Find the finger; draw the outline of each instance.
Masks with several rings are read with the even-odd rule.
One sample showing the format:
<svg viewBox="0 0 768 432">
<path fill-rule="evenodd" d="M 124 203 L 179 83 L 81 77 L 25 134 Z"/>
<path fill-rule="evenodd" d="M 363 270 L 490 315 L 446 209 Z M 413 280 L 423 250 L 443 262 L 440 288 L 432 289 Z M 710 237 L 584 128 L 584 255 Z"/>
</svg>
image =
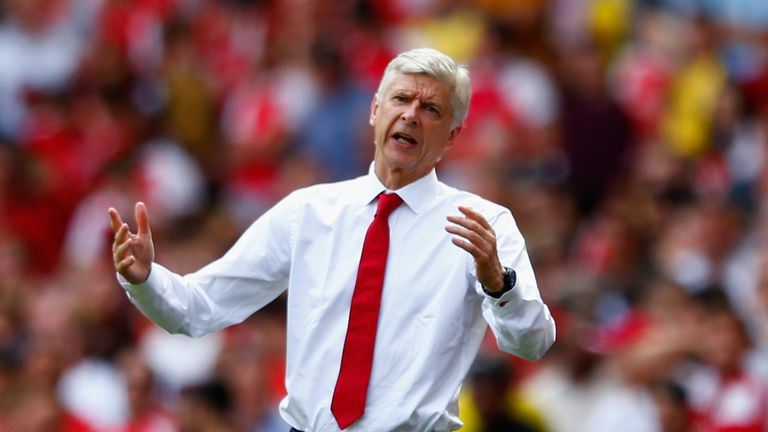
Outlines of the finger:
<svg viewBox="0 0 768 432">
<path fill-rule="evenodd" d="M 118 246 L 124 243 L 125 242 L 129 232 L 129 228 L 127 224 L 123 223 L 120 227 L 115 235 L 115 237 L 113 245 L 118 245 Z"/>
<path fill-rule="evenodd" d="M 116 264 L 115 268 L 119 273 L 123 273 L 126 271 L 134 264 L 135 260 L 134 256 L 131 255 Z"/>
<path fill-rule="evenodd" d="M 468 252 L 476 259 L 480 256 L 480 250 L 476 246 L 471 243 L 466 241 L 459 238 L 452 238 L 451 240 L 453 244 Z"/>
<path fill-rule="evenodd" d="M 473 241 L 466 238 L 456 237 L 452 238 L 453 243 L 470 253 L 473 257 L 478 265 L 486 265 L 495 261 L 498 262 L 498 258 L 494 249 L 488 246 L 488 244 L 483 242 L 479 243 Z M 453 234 L 460 235 L 457 232 Z"/>
<path fill-rule="evenodd" d="M 449 215 L 447 218 L 449 221 L 454 223 L 481 235 L 485 240 L 491 242 L 495 242 L 495 235 L 493 231 L 485 228 L 478 222 L 473 220 L 466 217 L 457 216 L 453 216 Z"/>
<path fill-rule="evenodd" d="M 151 235 L 151 229 L 150 231 L 148 212 L 146 207 L 143 202 L 138 202 L 135 206 L 135 217 L 137 222 L 139 235 Z"/>
<path fill-rule="evenodd" d="M 449 225 L 445 227 L 446 231 L 452 234 L 462 237 L 467 240 L 471 243 L 479 248 L 486 247 L 489 243 L 487 239 L 483 238 L 481 235 L 474 231 L 467 229 L 462 228 L 455 226 Z"/>
<path fill-rule="evenodd" d="M 481 214 L 468 207 L 463 206 L 459 206 L 459 210 L 468 217 L 478 223 L 484 228 L 493 232 L 493 228 Z"/>
<path fill-rule="evenodd" d="M 110 218 L 110 224 L 113 232 L 117 233 L 117 232 L 123 224 L 121 217 L 116 209 L 111 206 L 108 211 Z"/>
<path fill-rule="evenodd" d="M 123 260 L 132 245 L 132 239 L 128 238 L 126 241 L 116 247 L 114 252 L 115 258 L 115 262 Z"/>
</svg>

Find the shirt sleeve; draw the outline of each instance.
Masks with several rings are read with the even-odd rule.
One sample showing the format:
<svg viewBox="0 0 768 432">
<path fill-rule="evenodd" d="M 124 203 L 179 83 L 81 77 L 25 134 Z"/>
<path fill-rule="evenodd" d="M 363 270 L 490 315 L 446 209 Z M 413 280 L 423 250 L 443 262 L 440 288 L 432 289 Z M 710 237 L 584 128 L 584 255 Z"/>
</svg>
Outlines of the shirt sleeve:
<svg viewBox="0 0 768 432">
<path fill-rule="evenodd" d="M 527 253 L 524 240 L 509 210 L 505 210 L 490 221 L 496 233 L 498 253 L 503 266 L 512 268 L 518 274 L 515 286 L 497 299 L 485 294 L 480 283 L 476 281 L 476 291 L 484 297 L 482 305 L 483 316 L 488 323 L 496 339 L 497 344 L 501 350 L 529 360 L 540 359 L 554 342 L 556 335 L 555 323 L 546 304 L 542 300 L 536 281 L 534 272 Z"/>
<path fill-rule="evenodd" d="M 269 303 L 285 291 L 290 270 L 291 253 L 293 241 L 292 232 L 297 215 L 293 197 L 289 196 L 256 220 L 223 256 L 195 272 L 183 276 L 172 272 L 161 265 L 153 263 L 148 279 L 143 283 L 135 285 L 129 283 L 118 273 L 117 278 L 132 303 L 146 316 L 170 333 L 179 333 L 197 337 L 243 321 L 249 316 Z"/>
</svg>

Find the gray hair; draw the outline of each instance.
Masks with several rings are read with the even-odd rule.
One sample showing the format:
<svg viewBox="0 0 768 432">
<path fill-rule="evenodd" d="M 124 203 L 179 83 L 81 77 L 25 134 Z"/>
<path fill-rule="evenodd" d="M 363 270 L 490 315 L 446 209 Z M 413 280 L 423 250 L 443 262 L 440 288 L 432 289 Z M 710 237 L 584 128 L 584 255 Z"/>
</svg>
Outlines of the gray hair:
<svg viewBox="0 0 768 432">
<path fill-rule="evenodd" d="M 400 54 L 387 65 L 379 85 L 376 96 L 381 97 L 386 89 L 398 73 L 419 74 L 425 74 L 444 82 L 451 84 L 453 88 L 452 95 L 452 102 L 453 114 L 451 130 L 463 124 L 468 114 L 471 90 L 471 85 L 469 72 L 466 66 L 457 64 L 452 58 L 437 50 L 429 48 L 417 48 Z"/>
</svg>

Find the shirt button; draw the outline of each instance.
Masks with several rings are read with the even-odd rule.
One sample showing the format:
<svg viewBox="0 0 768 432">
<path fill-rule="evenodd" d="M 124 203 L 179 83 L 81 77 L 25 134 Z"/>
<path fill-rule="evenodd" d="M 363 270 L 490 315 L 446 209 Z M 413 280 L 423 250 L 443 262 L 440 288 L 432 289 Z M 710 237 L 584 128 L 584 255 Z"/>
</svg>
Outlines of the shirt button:
<svg viewBox="0 0 768 432">
<path fill-rule="evenodd" d="M 508 303 L 508 301 L 504 300 L 506 301 L 502 301 L 498 304 L 499 306 L 500 307 L 505 307 Z"/>
</svg>

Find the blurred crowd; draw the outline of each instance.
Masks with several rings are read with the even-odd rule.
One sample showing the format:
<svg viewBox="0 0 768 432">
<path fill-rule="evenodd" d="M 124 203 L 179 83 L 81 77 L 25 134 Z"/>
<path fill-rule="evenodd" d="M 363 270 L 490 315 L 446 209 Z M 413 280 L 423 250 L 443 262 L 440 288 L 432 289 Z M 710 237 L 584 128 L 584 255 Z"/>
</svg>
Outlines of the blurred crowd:
<svg viewBox="0 0 768 432">
<path fill-rule="evenodd" d="M 284 297 L 234 328 L 198 339 L 168 335 L 143 318 L 127 301 L 112 272 L 107 208 L 113 206 L 129 217 L 137 199 L 148 203 L 158 261 L 179 272 L 192 271 L 220 255 L 254 219 L 292 189 L 364 174 L 374 153 L 368 117 L 371 98 L 385 65 L 398 51 L 420 46 L 437 47 L 470 67 L 474 82 L 468 124 L 437 171 L 444 182 L 476 192 L 511 209 L 525 237 L 543 296 L 557 319 L 558 341 L 541 362 L 529 363 L 500 355 L 489 338 L 463 389 L 460 404 L 466 431 L 603 432 L 768 432 L 768 2 L 759 0 L 6 0 L 0 2 L 0 431 L 190 431 L 287 431 L 275 409 L 283 393 Z"/>
</svg>

